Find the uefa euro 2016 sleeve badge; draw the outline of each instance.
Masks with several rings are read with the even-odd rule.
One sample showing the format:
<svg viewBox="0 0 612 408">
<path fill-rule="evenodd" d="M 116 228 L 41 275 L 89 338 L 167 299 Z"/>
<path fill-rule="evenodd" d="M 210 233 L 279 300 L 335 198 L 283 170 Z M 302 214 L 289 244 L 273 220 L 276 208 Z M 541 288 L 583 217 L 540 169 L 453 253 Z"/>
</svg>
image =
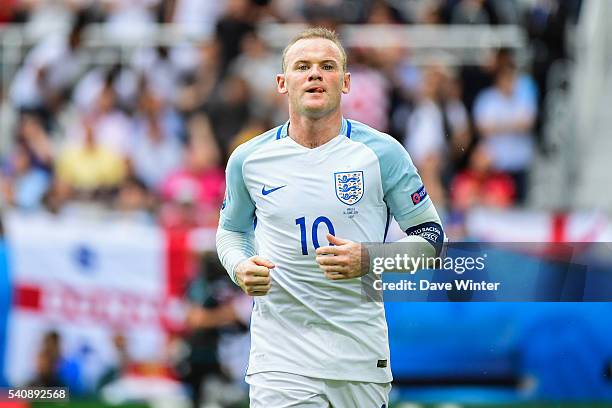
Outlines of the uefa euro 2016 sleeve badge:
<svg viewBox="0 0 612 408">
<path fill-rule="evenodd" d="M 343 203 L 349 205 L 354 205 L 363 197 L 364 189 L 364 178 L 363 171 L 355 171 L 351 172 L 340 172 L 334 173 L 335 187 L 336 197 Z"/>
</svg>

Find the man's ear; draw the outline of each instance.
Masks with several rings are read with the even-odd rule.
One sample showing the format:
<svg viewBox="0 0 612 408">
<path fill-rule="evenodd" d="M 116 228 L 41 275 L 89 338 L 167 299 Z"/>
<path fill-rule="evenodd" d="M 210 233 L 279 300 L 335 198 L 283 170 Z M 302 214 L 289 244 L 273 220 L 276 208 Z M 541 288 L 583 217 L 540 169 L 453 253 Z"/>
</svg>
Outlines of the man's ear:
<svg viewBox="0 0 612 408">
<path fill-rule="evenodd" d="M 343 76 L 343 82 L 342 93 L 347 94 L 349 93 L 350 89 L 350 81 L 351 77 L 349 72 L 345 72 Z"/>
<path fill-rule="evenodd" d="M 276 78 L 277 84 L 277 91 L 281 94 L 286 94 L 288 91 L 286 87 L 286 79 L 284 74 L 277 74 Z"/>
</svg>

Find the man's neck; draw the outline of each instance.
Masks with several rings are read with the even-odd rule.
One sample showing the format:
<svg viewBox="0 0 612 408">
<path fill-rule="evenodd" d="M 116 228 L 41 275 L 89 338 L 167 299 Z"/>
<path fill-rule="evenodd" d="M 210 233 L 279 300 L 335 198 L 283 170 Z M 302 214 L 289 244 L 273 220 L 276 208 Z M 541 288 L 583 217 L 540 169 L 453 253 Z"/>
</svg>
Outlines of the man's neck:
<svg viewBox="0 0 612 408">
<path fill-rule="evenodd" d="M 288 136 L 299 144 L 308 148 L 315 148 L 328 142 L 339 134 L 342 126 L 342 116 L 340 110 L 322 118 L 314 119 L 296 114 L 290 114 L 290 122 L 288 132 Z"/>
</svg>

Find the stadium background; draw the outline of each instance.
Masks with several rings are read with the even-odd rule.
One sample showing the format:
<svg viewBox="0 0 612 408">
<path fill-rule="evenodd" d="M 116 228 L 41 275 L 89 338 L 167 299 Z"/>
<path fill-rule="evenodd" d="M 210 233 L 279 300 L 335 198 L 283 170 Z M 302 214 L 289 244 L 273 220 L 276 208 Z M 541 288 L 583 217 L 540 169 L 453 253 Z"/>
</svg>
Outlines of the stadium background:
<svg viewBox="0 0 612 408">
<path fill-rule="evenodd" d="M 582 241 L 612 242 L 612 196 L 609 173 L 612 46 L 612 4 L 606 0 L 77 0 L 1 0 L 0 9 L 0 140 L 2 163 L 0 182 L 3 234 L 0 250 L 0 386 L 69 385 L 76 407 L 137 402 L 187 407 L 195 396 L 206 407 L 241 406 L 246 395 L 241 376 L 245 366 L 250 300 L 234 289 L 215 259 L 214 230 L 224 189 L 223 163 L 236 145 L 287 119 L 286 101 L 276 94 L 274 78 L 280 67 L 279 53 L 292 35 L 307 24 L 337 28 L 348 51 L 353 91 L 343 102 L 344 115 L 388 132 L 410 152 L 453 240 L 574 242 Z M 457 406 L 604 406 L 612 399 L 612 306 L 607 303 L 393 303 L 387 305 L 395 380 L 392 398 L 395 406 L 453 403 Z"/>
</svg>

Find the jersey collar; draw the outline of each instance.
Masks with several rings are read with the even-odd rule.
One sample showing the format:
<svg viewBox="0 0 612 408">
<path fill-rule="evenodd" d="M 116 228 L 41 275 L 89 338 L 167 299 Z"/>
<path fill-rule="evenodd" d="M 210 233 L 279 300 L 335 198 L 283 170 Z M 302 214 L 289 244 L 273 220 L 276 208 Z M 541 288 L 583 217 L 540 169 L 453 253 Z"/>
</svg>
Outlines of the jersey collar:
<svg viewBox="0 0 612 408">
<path fill-rule="evenodd" d="M 340 134 L 345 136 L 350 139 L 351 135 L 352 126 L 350 121 L 342 117 L 342 125 L 340 130 Z M 276 140 L 284 138 L 288 136 L 289 120 L 281 126 L 277 127 Z"/>
</svg>

